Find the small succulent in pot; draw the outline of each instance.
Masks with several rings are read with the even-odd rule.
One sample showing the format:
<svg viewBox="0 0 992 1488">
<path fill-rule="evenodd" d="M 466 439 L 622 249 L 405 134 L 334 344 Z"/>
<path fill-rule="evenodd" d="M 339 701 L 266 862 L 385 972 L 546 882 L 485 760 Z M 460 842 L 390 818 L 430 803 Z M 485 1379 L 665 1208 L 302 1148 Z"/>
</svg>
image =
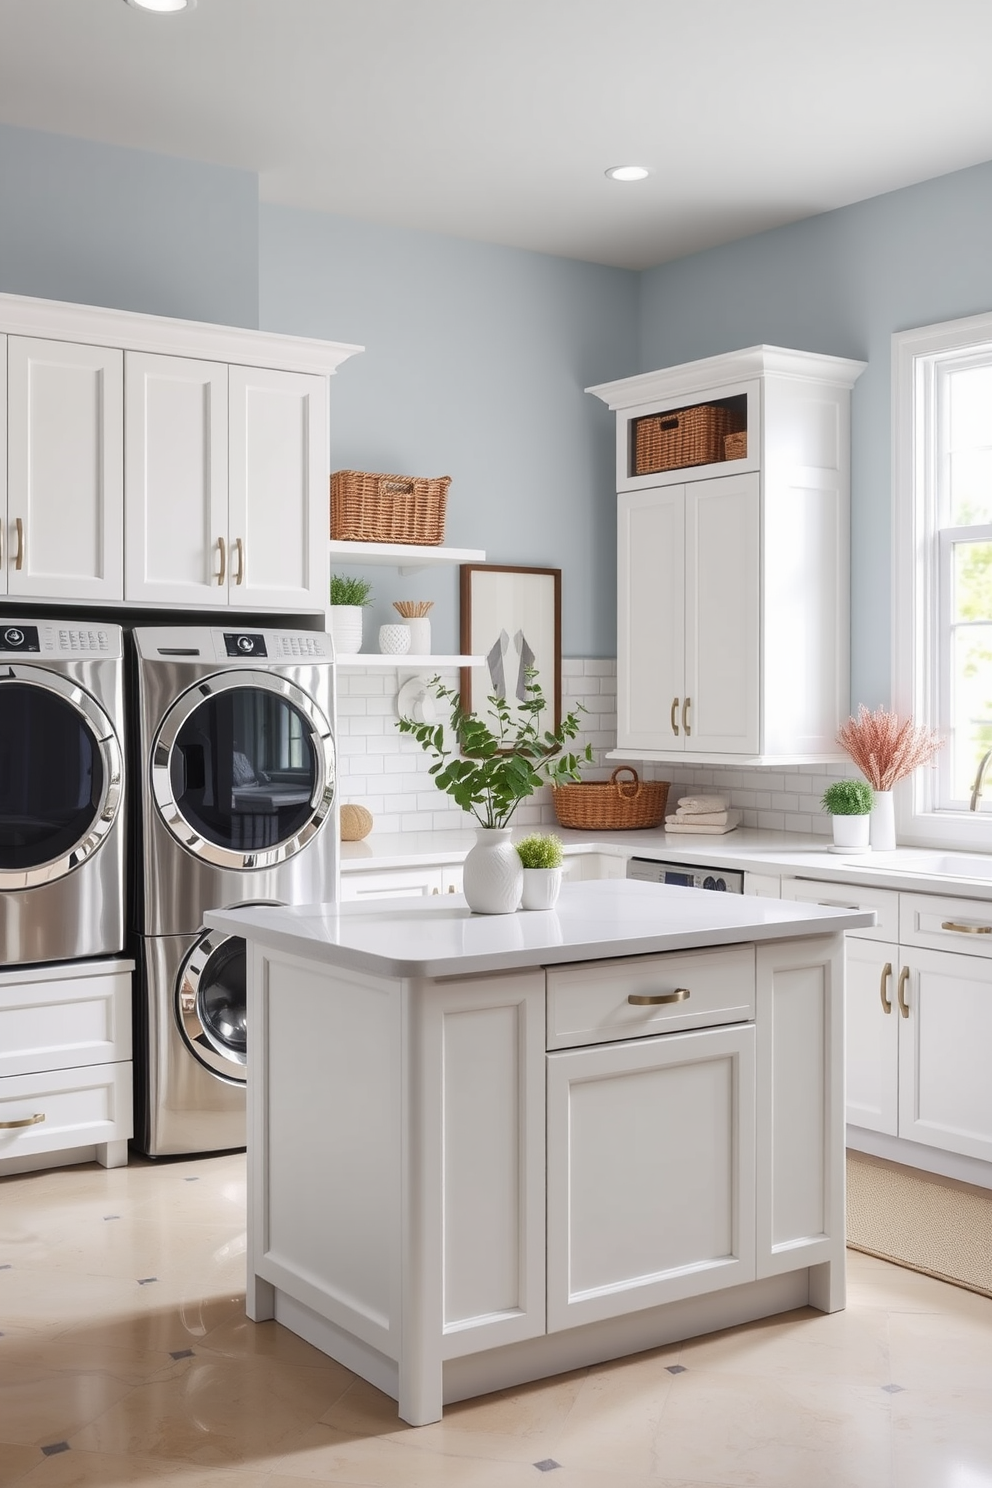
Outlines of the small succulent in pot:
<svg viewBox="0 0 992 1488">
<path fill-rule="evenodd" d="M 832 815 L 847 816 L 862 816 L 871 813 L 874 800 L 874 795 L 871 787 L 866 781 L 859 779 L 845 779 L 831 783 L 824 792 L 821 798 L 821 807 Z"/>
<path fill-rule="evenodd" d="M 555 834 L 533 833 L 514 844 L 524 869 L 548 869 L 561 868 L 563 861 L 563 845 L 561 839 Z"/>
<path fill-rule="evenodd" d="M 560 838 L 553 834 L 533 833 L 515 844 L 523 869 L 523 876 L 521 905 L 524 910 L 544 910 L 553 908 L 558 898 L 562 876 L 563 846 Z"/>
<path fill-rule="evenodd" d="M 372 586 L 371 581 L 355 576 L 348 576 L 333 574 L 330 579 L 329 603 L 333 606 L 355 606 L 366 607 L 372 603 Z"/>
</svg>

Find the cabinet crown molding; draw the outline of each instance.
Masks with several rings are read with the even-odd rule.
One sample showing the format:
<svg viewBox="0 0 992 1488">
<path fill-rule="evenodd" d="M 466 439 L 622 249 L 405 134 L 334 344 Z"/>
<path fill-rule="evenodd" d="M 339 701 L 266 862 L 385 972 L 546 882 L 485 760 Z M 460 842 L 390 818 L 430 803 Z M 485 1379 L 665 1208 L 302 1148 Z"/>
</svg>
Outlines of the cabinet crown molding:
<svg viewBox="0 0 992 1488">
<path fill-rule="evenodd" d="M 9 294 L 0 294 L 0 333 L 167 354 L 253 366 L 277 367 L 281 370 L 332 375 L 347 358 L 363 351 L 363 346 L 208 323 Z"/>
<path fill-rule="evenodd" d="M 674 396 L 687 398 L 697 391 L 712 396 L 724 385 L 738 384 L 745 380 L 768 375 L 774 375 L 850 388 L 867 366 L 866 362 L 834 356 L 766 345 L 752 347 L 673 366 L 586 388 L 586 392 L 596 395 L 614 411 Z"/>
</svg>

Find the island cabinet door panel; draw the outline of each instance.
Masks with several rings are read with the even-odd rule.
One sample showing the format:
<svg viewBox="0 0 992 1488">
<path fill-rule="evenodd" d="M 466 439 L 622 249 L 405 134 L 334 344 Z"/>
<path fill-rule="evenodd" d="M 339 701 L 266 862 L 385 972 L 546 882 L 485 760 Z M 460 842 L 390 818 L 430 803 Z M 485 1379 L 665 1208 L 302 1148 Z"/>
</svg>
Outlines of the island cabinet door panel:
<svg viewBox="0 0 992 1488">
<path fill-rule="evenodd" d="M 814 939 L 770 944 L 757 947 L 758 1104 L 757 1111 L 757 1273 L 760 1277 L 843 1259 L 844 1235 L 843 1151 L 844 1147 L 843 1009 L 844 959 L 842 936 L 825 936 Z"/>
<path fill-rule="evenodd" d="M 409 1127 L 407 1249 L 412 1270 L 404 1283 L 440 1344 L 440 1358 L 451 1358 L 544 1334 L 545 1166 L 544 975 L 540 972 L 523 972 L 426 984 L 411 1010 L 420 1032 L 409 1044 L 415 1055 L 408 1086 L 416 1098 Z"/>
<path fill-rule="evenodd" d="M 618 746 L 624 748 L 682 750 L 684 742 L 681 719 L 684 652 L 684 486 L 677 486 L 622 494 L 618 497 Z"/>
<path fill-rule="evenodd" d="M 556 1052 L 548 1055 L 548 1332 L 565 1329 L 754 1280 L 754 1025 L 747 1024 Z"/>
<path fill-rule="evenodd" d="M 896 1136 L 898 1124 L 898 1066 L 899 1018 L 896 997 L 897 980 L 900 967 L 898 945 L 850 936 L 846 948 L 846 1121 L 853 1126 Z"/>
<path fill-rule="evenodd" d="M 989 1052 L 992 1048 L 992 969 L 987 961 L 978 957 L 904 948 L 897 994 L 899 1009 L 899 1137 L 992 1162 L 992 1081 L 989 1077 Z"/>
</svg>

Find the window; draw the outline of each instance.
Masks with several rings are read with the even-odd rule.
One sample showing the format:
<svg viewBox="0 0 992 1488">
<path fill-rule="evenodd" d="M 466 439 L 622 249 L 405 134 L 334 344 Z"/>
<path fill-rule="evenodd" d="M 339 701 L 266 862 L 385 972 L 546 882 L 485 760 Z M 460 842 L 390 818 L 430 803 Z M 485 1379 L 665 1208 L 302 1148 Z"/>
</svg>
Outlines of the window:
<svg viewBox="0 0 992 1488">
<path fill-rule="evenodd" d="M 992 847 L 992 756 L 988 761 L 988 785 L 975 800 L 976 779 L 992 743 L 992 314 L 900 334 L 893 337 L 895 414 L 895 653 L 897 710 L 938 729 L 947 742 L 937 758 L 937 768 L 917 771 L 899 803 L 901 832 L 907 839 L 951 846 Z"/>
</svg>

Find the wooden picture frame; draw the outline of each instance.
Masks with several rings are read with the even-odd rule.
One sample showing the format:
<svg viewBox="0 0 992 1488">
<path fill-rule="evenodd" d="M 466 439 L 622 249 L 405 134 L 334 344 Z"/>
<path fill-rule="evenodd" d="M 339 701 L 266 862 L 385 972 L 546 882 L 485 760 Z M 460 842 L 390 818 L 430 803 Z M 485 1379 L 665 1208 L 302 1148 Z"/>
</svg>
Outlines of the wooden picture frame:
<svg viewBox="0 0 992 1488">
<path fill-rule="evenodd" d="M 561 720 L 561 570 L 497 565 L 460 565 L 460 643 L 462 655 L 486 655 L 487 668 L 462 668 L 460 690 L 463 710 L 483 715 L 487 710 L 487 698 L 493 694 L 505 695 L 510 703 L 520 695 L 525 668 L 531 664 L 548 706 L 539 722 L 542 729 L 559 727 Z"/>
</svg>

